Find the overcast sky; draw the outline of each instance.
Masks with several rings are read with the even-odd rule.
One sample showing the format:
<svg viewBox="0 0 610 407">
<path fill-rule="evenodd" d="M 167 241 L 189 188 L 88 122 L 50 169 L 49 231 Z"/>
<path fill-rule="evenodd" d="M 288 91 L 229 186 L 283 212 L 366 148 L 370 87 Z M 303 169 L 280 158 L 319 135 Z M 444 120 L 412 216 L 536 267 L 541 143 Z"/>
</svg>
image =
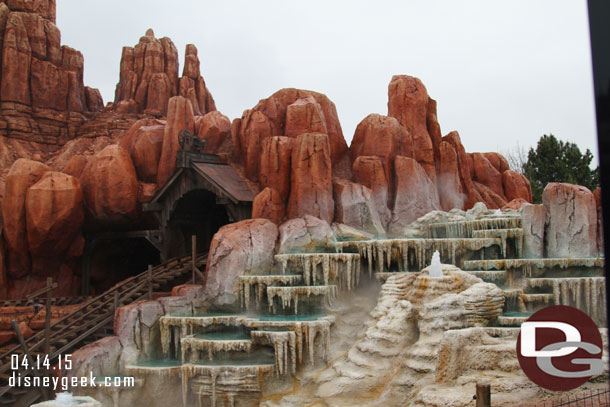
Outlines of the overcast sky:
<svg viewBox="0 0 610 407">
<path fill-rule="evenodd" d="M 315 0 L 293 1 L 210 1 L 110 0 L 103 1 L 59 0 L 57 6 L 57 23 L 62 33 L 62 43 L 82 51 L 85 58 L 85 84 L 100 89 L 105 102 L 113 101 L 122 47 L 135 45 L 148 28 L 153 28 L 157 37 L 169 36 L 177 46 L 182 70 L 185 45 L 190 42 L 198 47 L 202 73 L 220 111 L 232 119 L 282 87 L 296 87 L 323 92 L 336 104 L 344 135 L 349 144 L 358 123 L 369 113 L 387 114 L 387 87 L 393 74 L 406 74 L 419 77 L 438 104 L 438 116 L 443 134 L 458 129 L 467 151 L 505 151 L 518 145 L 532 147 L 543 134 L 553 133 L 561 139 L 577 143 L 583 152 L 588 147 L 597 156 L 596 132 L 586 0 L 523 0 L 321 1 Z"/>
</svg>

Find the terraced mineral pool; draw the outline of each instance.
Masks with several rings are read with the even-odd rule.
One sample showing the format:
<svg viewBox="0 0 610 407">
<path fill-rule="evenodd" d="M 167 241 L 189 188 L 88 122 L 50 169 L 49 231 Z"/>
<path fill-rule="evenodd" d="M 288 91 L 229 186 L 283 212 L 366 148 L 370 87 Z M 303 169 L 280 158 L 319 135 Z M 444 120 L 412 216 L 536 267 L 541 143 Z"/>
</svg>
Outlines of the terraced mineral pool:
<svg viewBox="0 0 610 407">
<path fill-rule="evenodd" d="M 238 316 L 242 314 L 234 313 L 224 313 L 220 312 L 216 313 L 212 312 L 213 313 L 198 313 L 194 314 L 188 313 L 181 313 L 178 312 L 174 313 L 170 313 L 166 314 L 166 316 L 177 317 L 215 317 L 234 316 Z"/>
<path fill-rule="evenodd" d="M 275 357 L 273 352 L 268 352 L 258 351 L 260 352 L 244 353 L 236 353 L 226 357 L 221 357 L 224 355 L 220 355 L 212 360 L 202 360 L 194 364 L 197 366 L 248 366 L 271 365 L 275 365 Z"/>
<path fill-rule="evenodd" d="M 320 314 L 310 314 L 308 315 L 262 315 L 255 317 L 262 321 L 277 321 L 284 322 L 305 321 L 313 321 L 324 317 L 326 315 Z"/>
<path fill-rule="evenodd" d="M 507 312 L 502 314 L 501 316 L 506 317 L 529 317 L 533 314 L 530 312 L 519 312 L 515 311 L 513 312 Z"/>
<path fill-rule="evenodd" d="M 161 368 L 178 367 L 182 365 L 181 361 L 177 360 L 165 359 L 161 359 L 159 360 L 155 360 L 139 362 L 136 366 L 138 367 L 153 368 Z"/>
<path fill-rule="evenodd" d="M 248 340 L 252 338 L 248 333 L 236 331 L 222 331 L 220 332 L 212 332 L 195 335 L 195 339 L 200 339 L 218 341 L 245 340 Z"/>
</svg>

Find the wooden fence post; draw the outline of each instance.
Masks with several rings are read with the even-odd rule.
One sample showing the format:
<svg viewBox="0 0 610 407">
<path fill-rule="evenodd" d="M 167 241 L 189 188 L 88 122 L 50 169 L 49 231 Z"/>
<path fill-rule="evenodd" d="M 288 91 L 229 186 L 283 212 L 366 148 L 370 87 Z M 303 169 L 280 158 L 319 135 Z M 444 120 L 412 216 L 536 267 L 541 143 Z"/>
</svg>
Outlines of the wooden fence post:
<svg viewBox="0 0 610 407">
<path fill-rule="evenodd" d="M 119 295 L 117 290 L 115 290 L 114 293 L 114 309 L 115 313 L 119 306 Z"/>
<path fill-rule="evenodd" d="M 28 348 L 17 322 L 13 319 L 11 322 L 13 329 L 15 332 L 19 343 L 23 350 L 24 354 L 27 358 L 33 374 L 38 377 L 42 377 L 41 373 L 34 367 L 38 365 L 36 365 L 32 356 Z M 43 386 L 41 386 L 38 388 L 44 401 L 49 400 L 49 394 L 48 389 Z"/>
<path fill-rule="evenodd" d="M 52 293 L 52 289 L 53 279 L 49 277 L 47 279 L 46 306 L 45 325 L 45 342 L 44 347 L 46 355 L 49 355 L 50 351 L 50 333 L 51 311 Z"/>
<path fill-rule="evenodd" d="M 476 383 L 476 407 L 491 407 L 491 399 L 490 384 L 486 383 Z"/>
</svg>

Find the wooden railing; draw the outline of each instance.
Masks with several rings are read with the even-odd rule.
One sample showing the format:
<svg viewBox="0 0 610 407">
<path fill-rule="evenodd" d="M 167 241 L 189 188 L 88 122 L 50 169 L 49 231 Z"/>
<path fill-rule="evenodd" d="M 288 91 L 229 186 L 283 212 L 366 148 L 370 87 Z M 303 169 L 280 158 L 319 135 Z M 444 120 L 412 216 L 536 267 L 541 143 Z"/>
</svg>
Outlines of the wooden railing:
<svg viewBox="0 0 610 407">
<path fill-rule="evenodd" d="M 57 361 L 59 356 L 65 353 L 70 352 L 108 334 L 112 328 L 116 307 L 146 298 L 151 298 L 153 290 L 184 277 L 193 272 L 193 263 L 200 267 L 206 263 L 207 253 L 195 256 L 195 263 L 192 256 L 173 259 L 159 266 L 151 267 L 142 273 L 124 280 L 100 295 L 89 300 L 69 314 L 63 317 L 51 325 L 48 333 L 49 347 L 48 357 L 52 367 Z M 9 405 L 17 407 L 26 406 L 46 395 L 39 389 L 22 389 L 7 385 L 11 375 L 19 375 L 23 378 L 32 374 L 32 369 L 20 368 L 16 370 L 11 370 L 11 355 L 19 354 L 19 360 L 22 361 L 27 352 L 35 358 L 39 355 L 44 358 L 45 331 L 40 331 L 21 344 L 17 345 L 0 355 L 0 405 Z"/>
</svg>

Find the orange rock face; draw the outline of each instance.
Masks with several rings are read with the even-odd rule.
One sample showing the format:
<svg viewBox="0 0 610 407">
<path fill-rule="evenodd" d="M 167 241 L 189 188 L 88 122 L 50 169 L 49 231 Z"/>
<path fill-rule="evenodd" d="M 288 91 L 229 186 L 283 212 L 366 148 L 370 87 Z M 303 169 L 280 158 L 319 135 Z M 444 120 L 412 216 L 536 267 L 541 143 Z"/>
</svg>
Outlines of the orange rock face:
<svg viewBox="0 0 610 407">
<path fill-rule="evenodd" d="M 515 198 L 502 207 L 501 210 L 504 211 L 508 209 L 519 210 L 523 205 L 528 203 L 525 199 L 521 198 Z"/>
<path fill-rule="evenodd" d="M 293 146 L 295 140 L 292 138 L 280 136 L 265 138 L 262 142 L 259 170 L 259 182 L 262 187 L 271 187 L 279 193 L 283 200 L 287 200 L 290 192 L 291 163 Z"/>
<path fill-rule="evenodd" d="M 388 90 L 388 115 L 396 118 L 400 124 L 406 128 L 413 138 L 414 150 L 414 157 L 423 168 L 431 180 L 435 183 L 436 175 L 433 144 L 427 126 L 429 96 L 425 87 L 419 79 L 410 76 L 402 75 L 394 75 L 390 83 Z"/>
<path fill-rule="evenodd" d="M 261 153 L 261 146 L 263 140 L 273 135 L 272 124 L 267 116 L 258 111 L 246 110 L 240 122 L 240 128 L 238 140 L 239 145 L 234 145 L 235 151 L 240 151 L 242 160 L 245 167 L 247 176 L 252 180 L 256 180 L 259 172 L 259 164 Z"/>
<path fill-rule="evenodd" d="M 228 118 L 218 111 L 213 111 L 204 115 L 200 121 L 199 128 L 197 135 L 200 139 L 205 140 L 206 144 L 204 152 L 214 154 L 218 153 L 222 145 L 226 142 L 230 142 L 231 128 L 231 123 Z"/>
<path fill-rule="evenodd" d="M 481 184 L 485 185 L 487 187 L 500 197 L 504 197 L 504 192 L 502 182 L 502 175 L 487 159 L 482 153 L 472 153 L 471 156 L 473 161 L 474 173 L 474 180 Z"/>
<path fill-rule="evenodd" d="M 259 143 L 265 137 L 289 135 L 284 130 L 288 124 L 290 131 L 290 136 L 294 137 L 298 136 L 297 132 L 301 130 L 302 133 L 315 132 L 321 127 L 320 121 L 319 114 L 316 107 L 308 97 L 312 97 L 318 104 L 323 115 L 329 141 L 332 162 L 336 163 L 342 159 L 348 150 L 338 118 L 335 106 L 325 95 L 316 92 L 291 88 L 287 88 L 276 92 L 268 98 L 262 100 L 250 111 L 246 111 L 242 117 L 240 132 L 240 145 L 243 156 L 245 151 L 251 149 L 248 145 Z M 265 133 L 258 132 L 261 136 L 259 140 L 251 143 L 247 140 L 252 132 L 249 128 L 250 122 L 248 115 L 252 115 L 252 111 L 261 113 L 266 118 Z M 306 99 L 291 108 L 290 119 L 291 123 L 287 123 L 288 107 L 300 99 Z M 251 123 L 261 128 L 260 123 L 264 120 L 259 116 Z M 308 124 L 312 128 L 307 128 Z"/>
<path fill-rule="evenodd" d="M 532 203 L 532 195 L 531 186 L 528 180 L 522 175 L 512 170 L 507 170 L 502 173 L 502 181 L 505 197 L 506 195 L 507 200 L 512 200 L 520 198 L 528 202 Z"/>
<path fill-rule="evenodd" d="M 370 189 L 383 227 L 387 228 L 391 219 L 391 213 L 388 207 L 389 201 L 389 191 L 387 178 L 382 159 L 376 156 L 359 156 L 355 161 L 353 165 L 353 176 L 354 180 Z"/>
<path fill-rule="evenodd" d="M 82 180 L 82 185 L 85 199 L 86 207 L 96 220 L 107 222 L 123 222 L 134 218 L 137 212 L 138 192 L 138 182 L 135 169 L 131 158 L 125 149 L 117 145 L 110 145 L 95 156 L 85 169 Z"/>
<path fill-rule="evenodd" d="M 194 45 L 190 44 L 186 47 L 184 71 L 182 78 L 178 78 L 178 70 L 179 66 L 177 49 L 171 40 L 167 37 L 156 39 L 153 32 L 150 28 L 135 47 L 124 47 L 121 58 L 120 79 L 115 92 L 115 110 L 134 113 L 144 113 L 156 116 L 164 116 L 167 112 L 169 99 L 174 96 L 180 95 L 190 100 L 194 113 L 200 115 L 215 110 L 214 100 L 205 85 L 204 81 L 199 72 L 199 60 L 197 56 L 197 50 Z"/>
<path fill-rule="evenodd" d="M 293 148 L 290 196 L 287 210 L 289 219 L 310 215 L 331 223 L 334 217 L 334 207 L 332 183 L 332 173 L 329 142 L 326 135 L 314 133 L 307 133 L 297 137 Z"/>
<path fill-rule="evenodd" d="M 333 190 L 335 205 L 335 220 L 339 223 L 345 224 L 377 235 L 382 235 L 385 231 L 378 214 L 371 190 L 365 186 L 342 179 L 336 178 L 333 183 Z"/>
<path fill-rule="evenodd" d="M 396 155 L 408 157 L 413 157 L 413 141 L 411 136 L 403 126 L 393 117 L 384 116 L 376 114 L 369 114 L 357 127 L 350 148 L 350 154 L 353 162 L 360 156 L 376 156 L 382 159 L 386 176 L 391 185 L 393 178 L 393 162 Z"/>
<path fill-rule="evenodd" d="M 45 172 L 51 171 L 50 167 L 35 161 L 24 159 L 18 159 L 12 166 L 6 178 L 5 194 L 2 204 L 2 211 L 4 223 L 4 235 L 8 252 L 8 273 L 11 277 L 18 278 L 23 276 L 31 270 L 31 260 L 29 254 L 27 237 L 25 204 L 26 200 L 27 190 L 39 180 Z"/>
<path fill-rule="evenodd" d="M 458 162 L 458 168 L 463 192 L 465 195 L 464 209 L 470 209 L 478 200 L 477 192 L 474 186 L 472 178 L 473 178 L 472 163 L 461 142 L 458 132 L 454 131 L 446 135 L 442 140 L 448 143 L 453 147 L 457 154 Z"/>
<path fill-rule="evenodd" d="M 195 133 L 195 121 L 191 102 L 187 99 L 181 96 L 177 96 L 170 99 L 168 110 L 167 121 L 164 132 L 163 146 L 157 173 L 157 185 L 162 186 L 172 176 L 176 169 L 176 154 L 180 148 L 179 141 L 179 133 L 184 129 L 188 128 L 191 132 Z"/>
<path fill-rule="evenodd" d="M 428 132 L 430 136 L 433 146 L 434 156 L 438 168 L 438 164 L 440 161 L 440 146 L 442 139 L 442 134 L 440 126 L 438 122 L 437 113 L 437 102 L 433 99 L 429 97 L 428 100 L 426 121 Z"/>
<path fill-rule="evenodd" d="M 508 203 L 505 198 L 495 193 L 495 192 L 485 185 L 475 181 L 473 182 L 477 195 L 477 201 L 484 202 L 489 209 L 498 209 L 502 207 Z"/>
<path fill-rule="evenodd" d="M 392 216 L 391 231 L 397 232 L 421 216 L 431 211 L 441 209 L 436 185 L 432 182 L 421 165 L 415 159 L 399 156 L 395 158 L 395 177 L 396 181 L 395 200 Z"/>
<path fill-rule="evenodd" d="M 29 79 L 32 53 L 28 38 L 27 31 L 23 20 L 20 14 L 14 13 L 9 13 L 7 8 L 3 4 L 1 14 L 8 14 L 6 22 L 6 28 L 4 32 L 4 39 L 2 53 L 2 78 L 0 92 L 0 99 L 3 101 L 16 102 L 27 105 L 31 104 L 31 97 Z"/>
<path fill-rule="evenodd" d="M 501 173 L 510 169 L 508 162 L 505 157 L 500 154 L 496 152 L 488 152 L 486 153 L 482 153 L 485 158 L 491 163 L 491 165 Z"/>
<path fill-rule="evenodd" d="M 464 205 L 465 196 L 462 189 L 462 185 L 460 180 L 458 155 L 452 145 L 446 142 L 442 141 L 439 146 L 439 175 L 437 181 L 440 203 L 443 210 L 448 211 L 454 208 L 463 209 Z"/>
<path fill-rule="evenodd" d="M 144 126 L 139 128 L 136 133 L 136 138 L 133 147 L 131 155 L 136 171 L 139 180 L 149 183 L 155 183 L 157 178 L 157 172 L 162 150 L 165 130 L 165 126 L 160 125 L 154 126 Z"/>
<path fill-rule="evenodd" d="M 284 134 L 287 137 L 296 137 L 301 134 L 310 132 L 328 134 L 325 117 L 321 107 L 312 95 L 297 100 L 286 108 L 286 116 Z"/>
<path fill-rule="evenodd" d="M 39 181 L 28 189 L 25 204 L 27 227 L 28 246 L 33 260 L 33 273 L 42 275 L 49 266 L 50 259 L 57 259 L 57 263 L 61 263 L 64 256 L 77 238 L 82 239 L 81 232 L 84 219 L 83 196 L 80 184 L 77 178 L 57 172 L 46 172 Z"/>
<path fill-rule="evenodd" d="M 267 187 L 260 192 L 254 199 L 252 209 L 252 219 L 263 218 L 268 219 L 279 225 L 285 217 L 286 209 L 284 201 L 279 193 L 275 189 Z"/>
</svg>

